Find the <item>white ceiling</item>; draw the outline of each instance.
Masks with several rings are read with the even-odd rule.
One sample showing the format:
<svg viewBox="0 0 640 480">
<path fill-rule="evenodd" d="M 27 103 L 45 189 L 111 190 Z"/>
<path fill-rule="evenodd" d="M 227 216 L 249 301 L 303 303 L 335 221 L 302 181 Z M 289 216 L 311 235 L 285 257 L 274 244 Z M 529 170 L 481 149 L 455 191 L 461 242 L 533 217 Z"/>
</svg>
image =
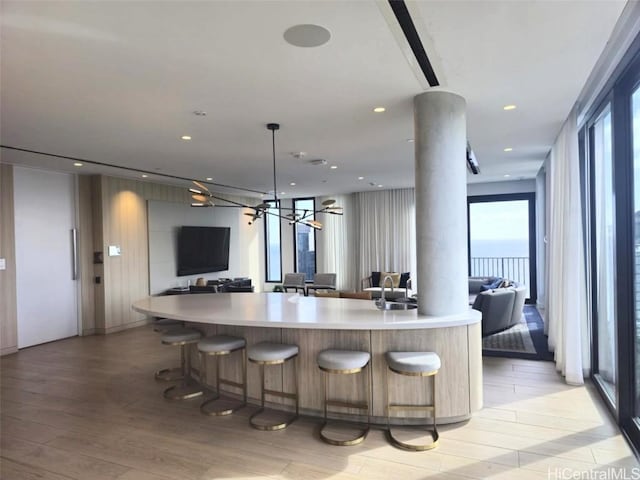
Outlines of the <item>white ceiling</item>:
<svg viewBox="0 0 640 480">
<path fill-rule="evenodd" d="M 275 134 L 279 189 L 291 197 L 377 189 L 368 182 L 394 188 L 413 186 L 413 125 L 412 98 L 428 88 L 386 1 L 292 1 L 45 2 L 4 0 L 1 5 L 0 140 L 5 145 L 196 179 L 214 178 L 214 182 L 263 191 L 272 190 L 271 135 L 264 124 L 277 121 L 283 127 Z M 468 135 L 483 172 L 468 179 L 471 183 L 534 177 L 603 48 L 626 2 L 622 1 L 449 1 L 408 1 L 408 7 L 441 84 L 467 98 Z M 283 31 L 296 24 L 319 24 L 332 32 L 330 42 L 317 48 L 297 48 L 283 41 Z M 72 162 L 2 149 L 2 162 L 73 170 Z M 121 175 L 139 174 L 83 166 L 81 172 L 101 171 Z M 308 159 L 327 159 L 328 166 L 309 166 Z M 503 104 L 517 103 L 516 111 L 503 112 Z M 308 152 L 304 160 L 293 158 L 291 152 Z M 375 106 L 387 107 L 383 114 L 372 113 Z M 195 109 L 207 111 L 205 118 L 194 115 Z M 179 139 L 184 134 L 193 136 L 191 142 Z"/>
</svg>

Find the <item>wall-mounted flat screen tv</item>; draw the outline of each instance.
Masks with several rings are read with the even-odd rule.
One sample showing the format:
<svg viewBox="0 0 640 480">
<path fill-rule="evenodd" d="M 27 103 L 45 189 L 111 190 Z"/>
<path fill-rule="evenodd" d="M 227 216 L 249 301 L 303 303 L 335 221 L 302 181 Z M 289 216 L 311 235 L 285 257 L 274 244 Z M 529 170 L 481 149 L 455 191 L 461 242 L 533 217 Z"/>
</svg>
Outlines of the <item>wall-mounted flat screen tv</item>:
<svg viewBox="0 0 640 480">
<path fill-rule="evenodd" d="M 183 276 L 201 273 L 224 271 L 229 269 L 230 227 L 213 227 L 181 226 L 178 235 L 178 267 L 177 276 Z"/>
</svg>

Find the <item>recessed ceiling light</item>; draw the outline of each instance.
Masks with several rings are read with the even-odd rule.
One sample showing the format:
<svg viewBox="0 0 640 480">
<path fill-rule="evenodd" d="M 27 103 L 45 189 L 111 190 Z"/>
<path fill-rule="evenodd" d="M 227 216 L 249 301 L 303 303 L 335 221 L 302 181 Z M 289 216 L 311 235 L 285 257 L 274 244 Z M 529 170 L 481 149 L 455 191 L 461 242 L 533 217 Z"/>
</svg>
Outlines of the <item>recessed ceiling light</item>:
<svg viewBox="0 0 640 480">
<path fill-rule="evenodd" d="M 378 184 L 377 187 L 381 188 L 384 186 L 382 184 Z"/>
<path fill-rule="evenodd" d="M 518 107 L 517 106 L 512 104 L 508 104 L 510 105 L 505 105 L 503 108 L 503 110 L 507 111 L 514 110 Z"/>
<path fill-rule="evenodd" d="M 364 176 L 360 176 L 359 175 L 358 180 L 363 180 L 364 178 Z"/>
<path fill-rule="evenodd" d="M 73 165 L 76 167 L 80 167 L 83 166 L 83 163 L 77 162 L 76 161 Z"/>
<path fill-rule="evenodd" d="M 208 181 L 212 181 L 214 179 L 211 177 L 206 177 L 207 182 Z"/>
<path fill-rule="evenodd" d="M 510 176 L 510 174 L 506 174 L 505 173 L 504 178 L 509 178 Z"/>
<path fill-rule="evenodd" d="M 141 176 L 142 178 L 146 178 L 149 176 L 145 174 L 142 174 Z"/>
<path fill-rule="evenodd" d="M 180 138 L 183 140 L 187 140 L 187 141 L 192 139 L 192 137 L 188 135 L 184 135 Z"/>
<path fill-rule="evenodd" d="M 414 143 L 414 139 L 412 138 L 410 138 L 406 140 L 408 144 L 409 143 Z"/>
<path fill-rule="evenodd" d="M 332 169 L 336 169 L 339 168 L 335 165 L 331 165 L 330 168 Z"/>
<path fill-rule="evenodd" d="M 290 182 L 290 186 L 294 186 L 297 184 L 294 182 Z"/>
<path fill-rule="evenodd" d="M 504 148 L 504 152 L 510 152 L 514 149 L 510 147 L 506 147 L 508 148 Z"/>
<path fill-rule="evenodd" d="M 372 110 L 376 113 L 381 113 L 386 111 L 385 107 L 376 107 Z"/>
<path fill-rule="evenodd" d="M 331 37 L 330 32 L 322 26 L 310 24 L 300 24 L 289 28 L 284 32 L 283 37 L 289 44 L 300 47 L 318 47 L 328 42 Z"/>
</svg>

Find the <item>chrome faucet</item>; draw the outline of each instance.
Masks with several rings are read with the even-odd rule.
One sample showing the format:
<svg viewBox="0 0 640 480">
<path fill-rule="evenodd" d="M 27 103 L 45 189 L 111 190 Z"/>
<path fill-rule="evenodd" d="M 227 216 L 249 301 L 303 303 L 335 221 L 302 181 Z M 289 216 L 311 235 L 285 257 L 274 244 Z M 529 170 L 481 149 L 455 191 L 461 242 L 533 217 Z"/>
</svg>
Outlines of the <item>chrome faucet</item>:
<svg viewBox="0 0 640 480">
<path fill-rule="evenodd" d="M 385 286 L 387 282 L 387 280 L 389 280 L 391 285 L 391 291 L 393 294 L 394 290 L 393 280 L 391 276 L 388 275 L 383 278 L 383 280 L 381 284 L 381 297 L 379 303 L 380 308 L 384 309 L 386 303 L 385 290 Z"/>
</svg>

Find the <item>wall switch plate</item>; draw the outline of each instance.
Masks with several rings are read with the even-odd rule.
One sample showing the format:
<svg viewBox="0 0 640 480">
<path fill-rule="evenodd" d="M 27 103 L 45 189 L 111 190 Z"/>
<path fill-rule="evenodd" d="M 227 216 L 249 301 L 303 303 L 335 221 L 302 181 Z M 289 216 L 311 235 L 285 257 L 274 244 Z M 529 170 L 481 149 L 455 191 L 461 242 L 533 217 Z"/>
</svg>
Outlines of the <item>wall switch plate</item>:
<svg viewBox="0 0 640 480">
<path fill-rule="evenodd" d="M 108 255 L 111 256 L 120 256 L 121 254 L 121 250 L 119 246 L 113 245 L 109 245 L 108 248 Z"/>
<path fill-rule="evenodd" d="M 0 258 L 0 270 L 6 270 L 6 259 L 4 258 Z"/>
</svg>

